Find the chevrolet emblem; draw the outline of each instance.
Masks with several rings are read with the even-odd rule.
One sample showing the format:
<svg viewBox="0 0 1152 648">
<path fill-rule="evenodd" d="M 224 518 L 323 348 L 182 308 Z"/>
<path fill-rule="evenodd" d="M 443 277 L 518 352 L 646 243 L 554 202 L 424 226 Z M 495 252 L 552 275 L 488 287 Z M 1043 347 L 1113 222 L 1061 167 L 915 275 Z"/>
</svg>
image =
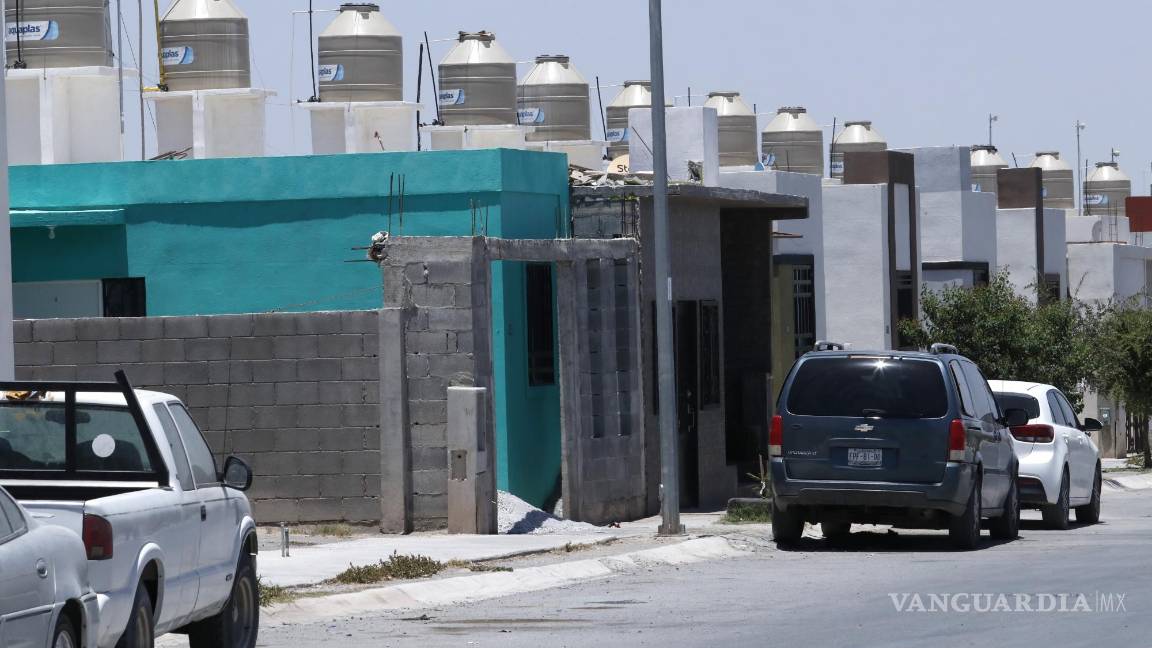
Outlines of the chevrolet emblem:
<svg viewBox="0 0 1152 648">
<path fill-rule="evenodd" d="M 857 432 L 866 433 L 870 432 L 874 430 L 874 426 L 867 424 L 862 424 L 855 427 L 854 430 Z"/>
</svg>

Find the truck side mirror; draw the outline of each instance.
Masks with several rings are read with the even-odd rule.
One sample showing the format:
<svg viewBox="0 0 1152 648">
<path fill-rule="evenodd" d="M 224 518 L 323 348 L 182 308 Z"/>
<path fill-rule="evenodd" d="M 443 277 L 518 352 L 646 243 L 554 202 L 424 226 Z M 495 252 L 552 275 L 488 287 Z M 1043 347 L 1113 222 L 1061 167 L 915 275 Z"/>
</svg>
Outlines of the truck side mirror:
<svg viewBox="0 0 1152 648">
<path fill-rule="evenodd" d="M 253 478 L 253 474 L 251 469 L 246 462 L 235 456 L 230 456 L 225 463 L 223 471 L 222 482 L 227 486 L 242 491 L 246 491 L 250 488 Z"/>
</svg>

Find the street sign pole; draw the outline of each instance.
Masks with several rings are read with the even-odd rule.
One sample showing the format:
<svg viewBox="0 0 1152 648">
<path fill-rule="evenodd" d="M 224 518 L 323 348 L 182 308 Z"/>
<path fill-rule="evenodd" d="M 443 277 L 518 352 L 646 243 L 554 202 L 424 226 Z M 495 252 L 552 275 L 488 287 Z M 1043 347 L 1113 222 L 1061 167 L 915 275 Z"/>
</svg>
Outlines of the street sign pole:
<svg viewBox="0 0 1152 648">
<path fill-rule="evenodd" d="M 661 469 L 661 508 L 662 522 L 659 529 L 660 535 L 678 535 L 683 533 L 680 517 L 679 468 L 678 462 L 677 407 L 675 388 L 675 359 L 673 353 L 672 299 L 672 281 L 670 272 L 667 153 L 662 31 L 662 11 L 661 0 L 650 0 L 651 99 L 652 121 L 654 239 L 653 243 L 656 304 L 658 375 L 658 389 Z"/>
</svg>

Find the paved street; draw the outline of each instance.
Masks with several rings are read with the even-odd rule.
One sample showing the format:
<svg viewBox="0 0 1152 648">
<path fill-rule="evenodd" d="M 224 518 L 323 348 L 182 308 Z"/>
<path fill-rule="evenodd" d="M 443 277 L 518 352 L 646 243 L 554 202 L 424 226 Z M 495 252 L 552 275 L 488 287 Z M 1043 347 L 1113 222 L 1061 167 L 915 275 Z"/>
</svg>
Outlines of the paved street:
<svg viewBox="0 0 1152 648">
<path fill-rule="evenodd" d="M 967 554 L 949 551 L 944 536 L 935 532 L 861 533 L 845 549 L 831 550 L 822 541 L 808 540 L 796 551 L 761 550 L 745 558 L 639 571 L 572 587 L 509 597 L 451 609 L 434 609 L 301 625 L 262 628 L 260 646 L 329 647 L 335 640 L 343 646 L 533 646 L 875 645 L 898 646 L 947 645 L 1147 645 L 1152 601 L 1152 497 L 1147 493 L 1107 492 L 1103 524 L 1060 532 L 1039 529 L 1037 512 L 1027 512 L 1022 539 Z M 1084 593 L 1092 612 L 1015 612 L 897 611 L 892 595 L 907 606 L 917 592 L 927 608 L 930 594 L 1006 594 L 1014 606 L 1014 594 L 1071 594 L 1065 609 L 1074 609 L 1075 594 Z M 1097 592 L 1123 594 L 1123 612 L 1098 611 Z M 979 608 L 981 598 L 950 597 L 957 608 L 970 599 Z"/>
</svg>

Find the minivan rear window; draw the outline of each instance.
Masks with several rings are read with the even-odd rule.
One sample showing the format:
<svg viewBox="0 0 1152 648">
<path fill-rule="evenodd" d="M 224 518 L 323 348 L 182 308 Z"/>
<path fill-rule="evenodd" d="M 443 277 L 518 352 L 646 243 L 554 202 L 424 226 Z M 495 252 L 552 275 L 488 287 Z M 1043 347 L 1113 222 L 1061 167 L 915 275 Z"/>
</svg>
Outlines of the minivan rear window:
<svg viewBox="0 0 1152 648">
<path fill-rule="evenodd" d="M 795 415 L 838 417 L 870 417 L 912 419 L 921 418 L 939 418 L 946 415 L 949 407 L 947 393 L 940 364 L 927 360 L 880 357 L 831 357 L 808 359 L 799 366 L 788 393 L 787 410 Z"/>
<path fill-rule="evenodd" d="M 1002 412 L 1008 409 L 1022 409 L 1026 411 L 1030 419 L 1035 419 L 1040 417 L 1040 405 L 1038 400 L 1030 395 L 1008 392 L 996 392 L 995 395 L 996 400 Z"/>
</svg>

